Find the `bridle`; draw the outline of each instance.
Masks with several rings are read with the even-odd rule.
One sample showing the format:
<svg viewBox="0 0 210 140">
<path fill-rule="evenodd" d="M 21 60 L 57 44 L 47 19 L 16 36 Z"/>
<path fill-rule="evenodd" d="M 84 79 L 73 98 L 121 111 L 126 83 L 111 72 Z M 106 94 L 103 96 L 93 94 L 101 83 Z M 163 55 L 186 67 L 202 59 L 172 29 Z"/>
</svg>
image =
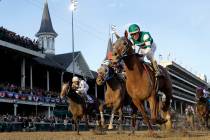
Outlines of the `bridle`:
<svg viewBox="0 0 210 140">
<path fill-rule="evenodd" d="M 136 54 L 134 50 L 133 50 L 131 54 L 128 54 L 128 52 L 132 44 L 131 45 L 131 41 L 130 43 L 129 40 L 125 37 L 121 37 L 120 40 L 121 38 L 124 42 L 123 45 L 125 46 L 123 50 L 122 49 L 122 53 L 119 57 L 119 60 L 117 61 L 120 61 L 129 56 L 135 55 Z"/>
<path fill-rule="evenodd" d="M 108 71 L 103 75 L 103 74 L 98 73 L 98 77 L 104 80 L 103 81 L 102 84 L 104 84 L 107 81 L 113 78 L 115 74 L 114 73 L 112 69 L 112 68 L 110 68 L 108 66 L 105 65 L 105 66 L 103 66 L 104 67 L 106 66 L 106 69 L 108 69 Z M 104 75 L 106 75 L 104 76 Z"/>
</svg>

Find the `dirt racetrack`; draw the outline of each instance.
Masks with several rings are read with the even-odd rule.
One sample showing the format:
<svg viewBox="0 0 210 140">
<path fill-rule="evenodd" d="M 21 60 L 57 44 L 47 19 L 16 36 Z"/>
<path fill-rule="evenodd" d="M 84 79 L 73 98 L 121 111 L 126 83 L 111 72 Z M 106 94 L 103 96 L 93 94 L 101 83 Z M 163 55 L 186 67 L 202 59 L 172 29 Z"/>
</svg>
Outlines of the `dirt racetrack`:
<svg viewBox="0 0 210 140">
<path fill-rule="evenodd" d="M 102 135 L 97 135 L 92 132 L 81 132 L 80 135 L 76 135 L 76 133 L 74 132 L 20 132 L 0 133 L 0 140 L 154 140 L 152 139 L 157 140 L 157 139 L 164 140 L 210 140 L 210 133 L 209 131 L 203 132 L 205 131 L 200 132 L 196 131 L 186 132 L 155 132 L 157 133 L 157 137 L 150 137 L 148 136 L 146 131 L 138 131 L 133 135 L 128 135 L 129 133 L 128 131 L 124 132 L 122 133 L 124 134 L 119 134 L 118 135 L 116 131 L 109 131 Z"/>
</svg>

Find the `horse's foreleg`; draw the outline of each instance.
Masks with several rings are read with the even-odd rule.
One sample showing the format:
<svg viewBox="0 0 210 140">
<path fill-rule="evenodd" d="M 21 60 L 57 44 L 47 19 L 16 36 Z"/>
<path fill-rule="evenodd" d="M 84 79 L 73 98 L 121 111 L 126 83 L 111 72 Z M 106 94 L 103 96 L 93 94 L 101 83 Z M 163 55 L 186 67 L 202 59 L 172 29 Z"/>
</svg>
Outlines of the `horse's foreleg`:
<svg viewBox="0 0 210 140">
<path fill-rule="evenodd" d="M 105 104 L 103 102 L 99 107 L 100 115 L 101 121 L 101 125 L 104 126 L 104 123 L 105 121 L 103 112 Z"/>
<path fill-rule="evenodd" d="M 115 110 L 113 107 L 110 119 L 110 122 L 108 128 L 109 130 L 113 129 L 113 123 Z"/>
<path fill-rule="evenodd" d="M 158 113 L 157 115 L 158 111 L 158 108 L 159 106 L 155 96 L 154 97 L 154 93 L 148 100 L 149 101 L 151 116 L 151 121 L 152 123 L 156 123 L 157 121 L 157 117 Z"/>
<path fill-rule="evenodd" d="M 206 113 L 205 120 L 205 126 L 207 130 L 208 128 L 208 117 L 209 117 L 208 113 Z"/>
<path fill-rule="evenodd" d="M 122 130 L 122 116 L 123 118 L 122 108 L 121 108 L 118 110 L 119 114 L 119 121 L 118 119 L 119 123 L 119 132 L 123 131 Z"/>
<path fill-rule="evenodd" d="M 89 119 L 88 115 L 85 115 L 85 119 L 86 129 L 89 129 Z"/>
<path fill-rule="evenodd" d="M 134 134 L 135 133 L 136 121 L 136 113 L 133 113 L 131 117 L 132 117 L 131 120 L 131 133 Z"/>
<path fill-rule="evenodd" d="M 79 119 L 77 119 L 76 122 L 77 134 L 78 136 L 79 134 Z"/>
<path fill-rule="evenodd" d="M 141 113 L 144 121 L 144 123 L 146 123 L 150 131 L 154 130 L 153 129 L 148 117 L 146 113 L 144 108 L 143 103 L 138 100 L 133 100 L 133 102 L 138 109 Z"/>
<path fill-rule="evenodd" d="M 155 95 L 153 94 L 148 100 L 150 105 L 151 117 L 151 122 L 155 124 L 158 123 L 158 124 L 162 124 L 166 122 L 168 120 L 163 119 L 162 116 L 159 120 L 158 117 L 158 111 L 159 105 L 157 100 L 156 99 Z"/>
</svg>

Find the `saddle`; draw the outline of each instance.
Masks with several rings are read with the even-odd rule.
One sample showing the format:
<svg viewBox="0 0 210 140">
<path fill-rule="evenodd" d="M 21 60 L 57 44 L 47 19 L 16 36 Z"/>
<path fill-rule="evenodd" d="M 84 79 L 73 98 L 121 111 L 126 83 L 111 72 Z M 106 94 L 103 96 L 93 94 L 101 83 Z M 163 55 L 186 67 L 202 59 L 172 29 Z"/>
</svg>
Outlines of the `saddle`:
<svg viewBox="0 0 210 140">
<path fill-rule="evenodd" d="M 201 97 L 199 100 L 198 105 L 206 105 L 209 111 L 210 111 L 210 99 L 208 99 Z"/>
<path fill-rule="evenodd" d="M 151 71 L 153 76 L 155 80 L 155 84 L 154 82 L 156 88 L 156 92 L 158 92 L 159 88 L 159 78 L 163 78 L 166 77 L 164 73 L 163 72 L 162 68 L 159 64 L 159 70 L 160 74 L 157 78 L 155 75 L 155 71 L 151 64 L 147 62 L 143 61 L 142 60 L 143 64 L 143 65 L 148 74 L 149 74 L 149 71 Z"/>
<path fill-rule="evenodd" d="M 143 61 L 143 65 L 144 65 L 146 70 L 148 70 L 146 68 L 148 68 L 151 72 L 152 70 L 152 72 L 155 77 L 155 71 L 151 64 L 148 62 Z M 160 65 L 159 64 L 159 68 L 160 76 L 158 77 L 165 77 L 165 74 L 164 74 L 162 69 Z"/>
</svg>

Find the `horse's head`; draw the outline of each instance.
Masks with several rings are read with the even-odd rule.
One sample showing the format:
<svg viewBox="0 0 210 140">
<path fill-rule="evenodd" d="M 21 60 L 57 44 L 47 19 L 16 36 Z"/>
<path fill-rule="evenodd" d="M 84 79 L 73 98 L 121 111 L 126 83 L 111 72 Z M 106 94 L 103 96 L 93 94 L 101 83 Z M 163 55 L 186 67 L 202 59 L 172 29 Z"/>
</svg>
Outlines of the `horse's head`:
<svg viewBox="0 0 210 140">
<path fill-rule="evenodd" d="M 198 87 L 196 90 L 196 96 L 199 100 L 202 96 L 203 97 L 204 92 L 203 94 L 203 88 Z"/>
<path fill-rule="evenodd" d="M 128 39 L 128 35 L 126 31 L 125 34 L 125 35 L 126 36 L 122 37 L 117 36 L 117 40 L 116 41 L 113 45 L 113 49 L 112 56 L 113 62 L 117 62 L 122 58 L 128 55 L 133 54 L 132 42 Z"/>
<path fill-rule="evenodd" d="M 96 79 L 96 83 L 99 85 L 105 84 L 103 83 L 108 79 L 109 75 L 109 66 L 102 64 L 98 70 L 97 69 L 97 74 L 98 74 Z"/>
<path fill-rule="evenodd" d="M 67 96 L 67 95 L 69 91 L 69 87 L 70 89 L 69 83 L 63 83 L 62 88 L 60 93 L 60 97 L 61 99 L 66 96 Z"/>
</svg>

